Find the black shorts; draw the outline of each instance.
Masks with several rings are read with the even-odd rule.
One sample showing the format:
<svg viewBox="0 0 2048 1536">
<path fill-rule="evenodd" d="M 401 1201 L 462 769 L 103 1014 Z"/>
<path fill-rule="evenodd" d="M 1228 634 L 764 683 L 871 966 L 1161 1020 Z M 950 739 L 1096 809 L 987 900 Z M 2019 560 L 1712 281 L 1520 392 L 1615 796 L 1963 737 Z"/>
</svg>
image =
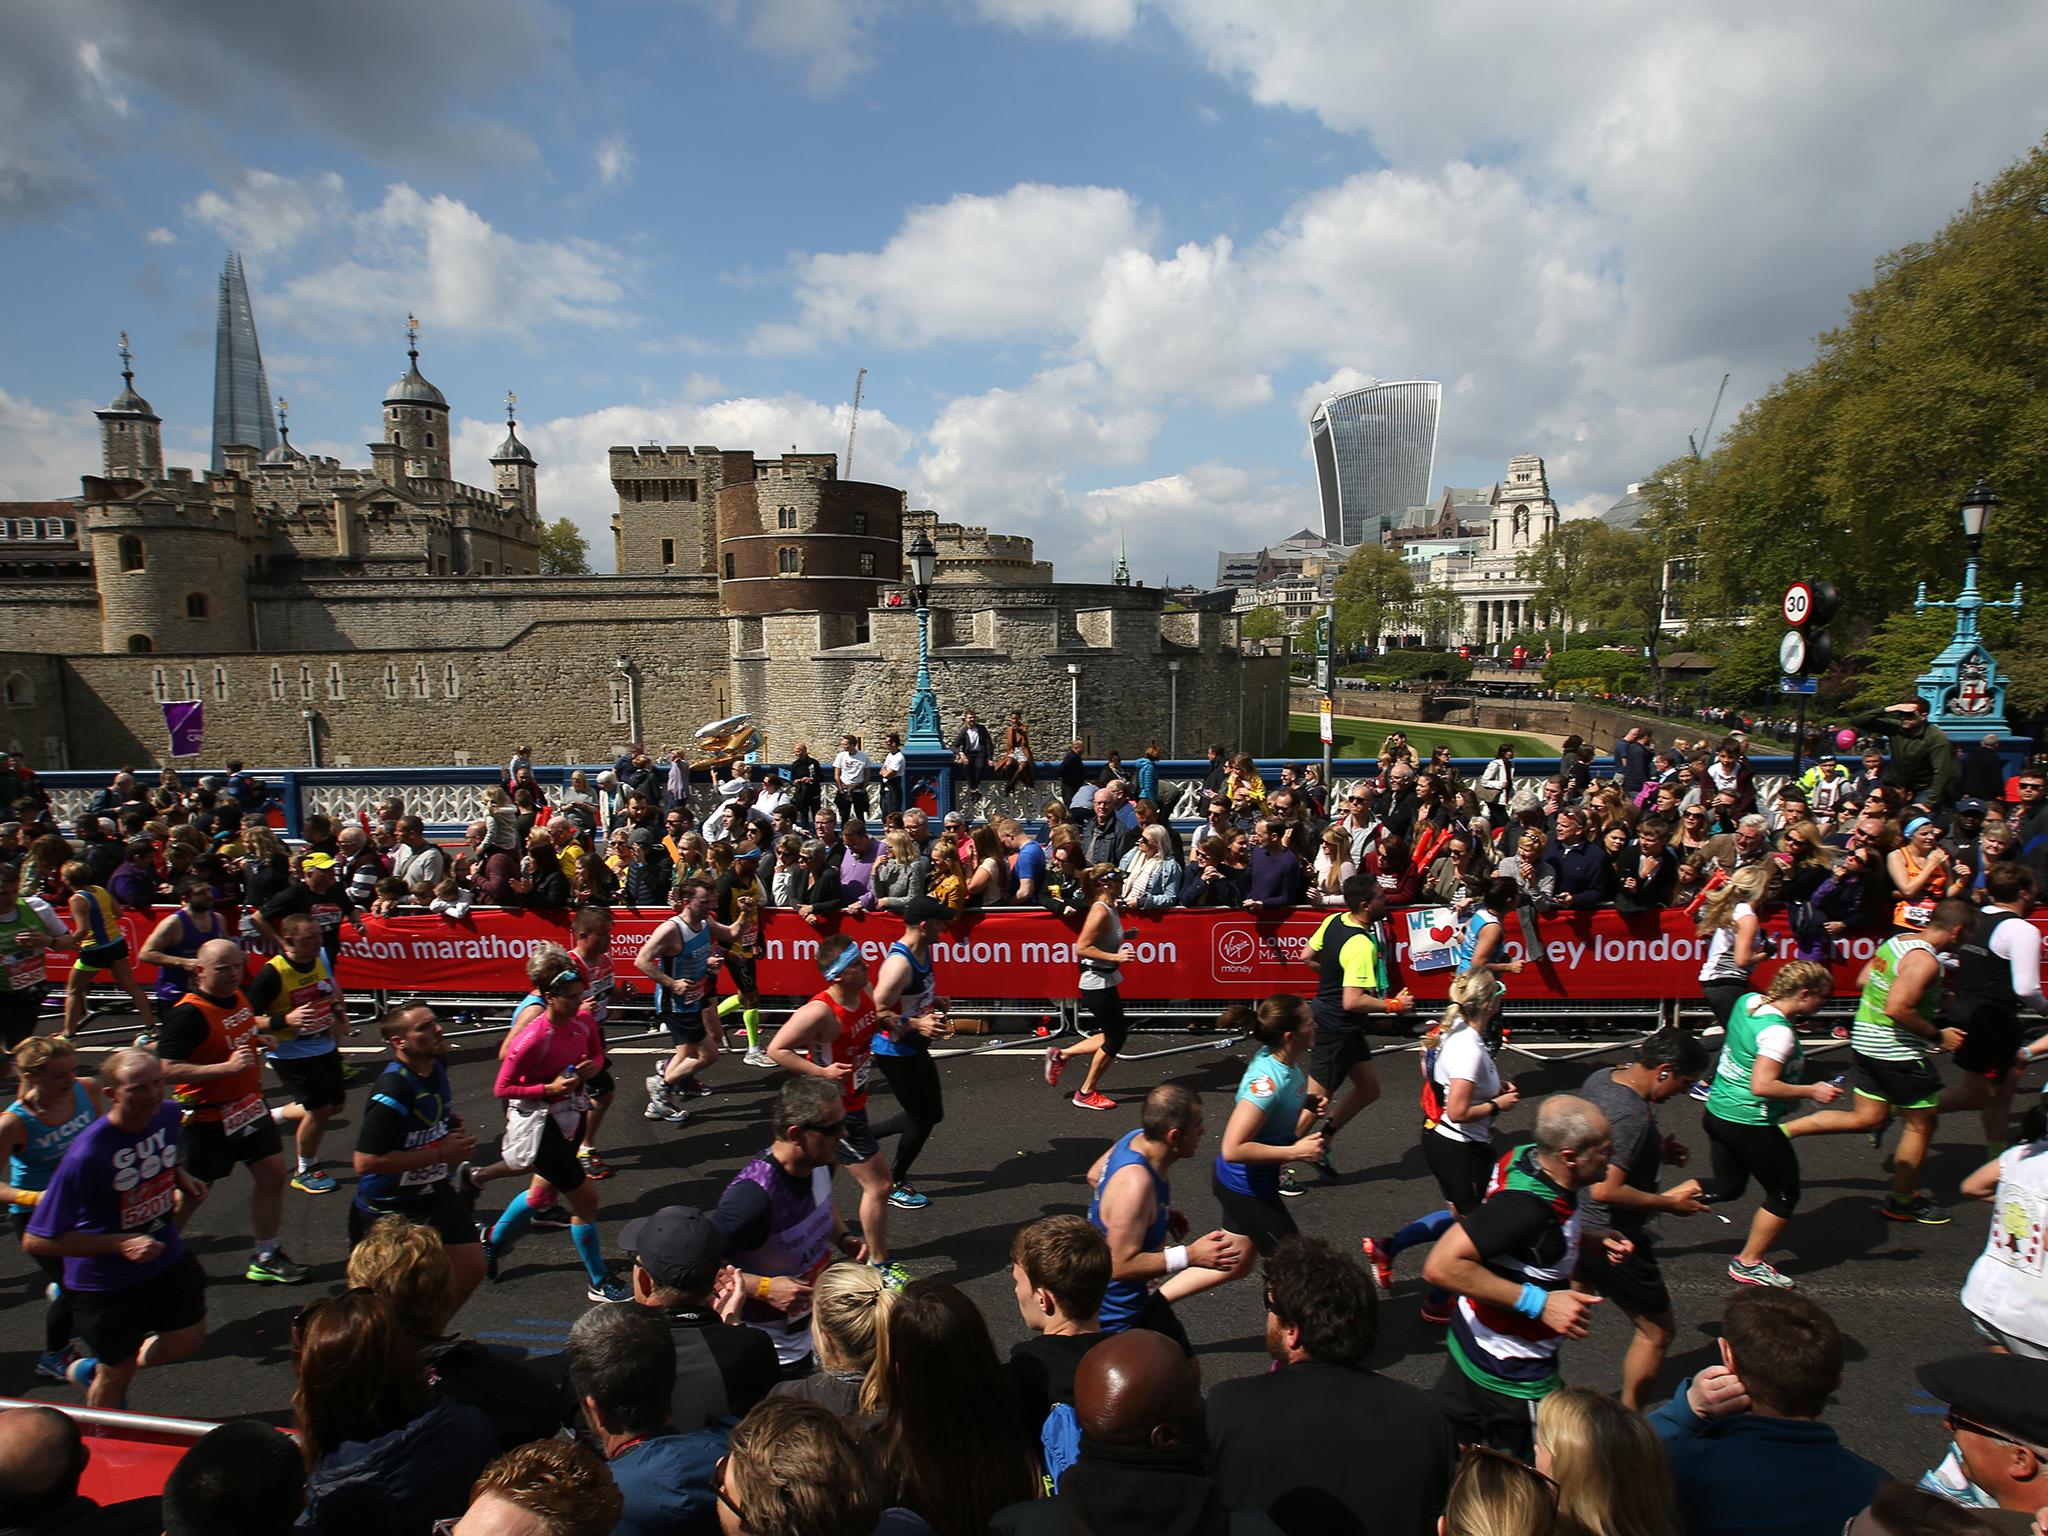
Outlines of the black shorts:
<svg viewBox="0 0 2048 1536">
<path fill-rule="evenodd" d="M 1607 1298 L 1631 1316 L 1661 1316 L 1672 1312 L 1672 1300 L 1650 1239 L 1644 1234 L 1628 1233 L 1634 1251 L 1621 1263 L 1610 1262 L 1606 1248 L 1598 1242 L 1583 1243 L 1574 1278 L 1584 1286 Z"/>
<path fill-rule="evenodd" d="M 1726 1120 L 1709 1111 L 1702 1115 L 1703 1130 L 1711 1144 L 1713 1176 L 1705 1188 L 1717 1204 L 1737 1199 L 1754 1176 L 1763 1194 L 1762 1209 L 1782 1218 L 1790 1217 L 1799 1203 L 1801 1192 L 1800 1167 L 1793 1143 L 1777 1125 L 1749 1125 Z"/>
<path fill-rule="evenodd" d="M 1368 1063 L 1373 1053 L 1369 1037 L 1361 1028 L 1329 1029 L 1318 1026 L 1310 1058 L 1310 1075 L 1326 1092 L 1334 1093 L 1356 1067 Z"/>
<path fill-rule="evenodd" d="M 1470 1379 L 1453 1358 L 1447 1360 L 1431 1395 L 1450 1422 L 1460 1445 L 1484 1445 L 1533 1465 L 1535 1420 L 1539 1399 L 1527 1399 L 1496 1392 Z"/>
<path fill-rule="evenodd" d="M 147 1338 L 187 1328 L 204 1320 L 206 1278 L 197 1257 L 188 1250 L 169 1268 L 136 1285 L 108 1291 L 71 1290 L 74 1326 L 94 1357 L 105 1364 L 119 1366 L 131 1361 Z"/>
<path fill-rule="evenodd" d="M 757 961 L 753 958 L 728 953 L 724 959 L 724 969 L 732 981 L 737 993 L 741 995 L 752 996 L 757 994 Z"/>
<path fill-rule="evenodd" d="M 1855 1093 L 1863 1097 L 1883 1100 L 1897 1109 L 1931 1108 L 1941 1092 L 1942 1084 L 1939 1073 L 1930 1059 L 1895 1061 L 1873 1058 L 1852 1051 L 1855 1070 L 1851 1080 Z"/>
<path fill-rule="evenodd" d="M 586 1083 L 588 1093 L 593 1099 L 614 1093 L 616 1089 L 616 1082 L 608 1065 L 596 1073 Z"/>
<path fill-rule="evenodd" d="M 561 1131 L 553 1116 L 548 1114 L 531 1168 L 523 1171 L 541 1178 L 561 1193 L 566 1194 L 580 1187 L 588 1178 L 578 1158 L 574 1142 Z"/>
<path fill-rule="evenodd" d="M 1129 1029 L 1120 993 L 1116 987 L 1079 990 L 1080 1001 L 1087 1011 L 1095 1032 L 1103 1036 L 1102 1055 L 1112 1059 L 1121 1055 L 1128 1037 Z"/>
<path fill-rule="evenodd" d="M 0 991 L 0 1046 L 9 1051 L 34 1032 L 39 1020 L 44 993 L 39 989 L 32 991 Z"/>
<path fill-rule="evenodd" d="M 879 1144 L 870 1126 L 867 1109 L 846 1111 L 838 1145 L 839 1163 L 850 1166 L 867 1162 L 879 1154 Z"/>
<path fill-rule="evenodd" d="M 281 1153 L 282 1145 L 277 1123 L 267 1113 L 231 1137 L 223 1132 L 219 1121 L 187 1120 L 180 1132 L 180 1164 L 196 1179 L 209 1184 L 231 1173 L 236 1166 L 250 1164 Z"/>
<path fill-rule="evenodd" d="M 339 1050 L 334 1050 L 307 1057 L 270 1059 L 276 1075 L 296 1103 L 310 1110 L 342 1106 L 347 1099 Z"/>
<path fill-rule="evenodd" d="M 408 1222 L 433 1229 L 448 1249 L 481 1242 L 477 1219 L 450 1182 L 443 1181 L 420 1191 L 370 1207 L 359 1200 L 352 1200 L 348 1211 L 348 1239 L 352 1249 L 383 1215 L 395 1215 Z"/>
<path fill-rule="evenodd" d="M 661 1015 L 673 1044 L 677 1046 L 698 1045 L 706 1039 L 708 1030 L 704 1009 L 697 1005 L 686 1004 L 677 1010 Z"/>
<path fill-rule="evenodd" d="M 1212 1191 L 1221 1209 L 1223 1230 L 1247 1236 L 1261 1255 L 1269 1255 L 1279 1242 L 1298 1234 L 1299 1228 L 1277 1192 L 1269 1196 L 1230 1189 L 1212 1172 Z"/>
<path fill-rule="evenodd" d="M 1953 1060 L 1960 1070 L 1995 1081 L 2016 1068 L 2016 1059 L 2023 1037 L 2022 1026 L 2016 1016 L 1979 1015 L 1967 1025 L 1963 1044 L 1953 1053 Z"/>
<path fill-rule="evenodd" d="M 107 944 L 81 948 L 73 965 L 73 972 L 89 975 L 109 969 L 117 963 L 127 960 L 130 954 L 128 940 L 124 937 Z"/>
<path fill-rule="evenodd" d="M 1483 1203 L 1488 1182 L 1498 1155 L 1490 1142 L 1470 1142 L 1449 1138 L 1431 1129 L 1424 1132 L 1422 1142 L 1425 1161 L 1452 1211 L 1459 1215 L 1469 1214 Z"/>
</svg>

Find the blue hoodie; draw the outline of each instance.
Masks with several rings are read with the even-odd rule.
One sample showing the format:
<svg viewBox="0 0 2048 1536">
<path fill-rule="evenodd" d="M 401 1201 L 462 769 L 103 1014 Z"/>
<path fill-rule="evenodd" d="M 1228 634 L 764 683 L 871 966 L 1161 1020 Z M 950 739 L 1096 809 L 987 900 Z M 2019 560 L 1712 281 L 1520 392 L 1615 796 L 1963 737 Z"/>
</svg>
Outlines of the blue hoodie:
<svg viewBox="0 0 2048 1536">
<path fill-rule="evenodd" d="M 472 1484 L 498 1452 L 498 1437 L 483 1411 L 436 1396 L 415 1420 L 369 1442 L 347 1441 L 329 1453 L 308 1475 L 308 1501 L 298 1523 L 301 1530 L 361 1536 L 371 1519 L 379 1536 L 427 1536 L 435 1520 L 464 1514 Z"/>
<path fill-rule="evenodd" d="M 662 1435 L 634 1443 L 609 1462 L 613 1478 L 624 1497 L 624 1508 L 612 1536 L 696 1536 L 710 1536 L 718 1530 L 713 1484 L 718 1460 L 728 1448 L 731 1419 L 724 1419 L 717 1426 L 685 1434 Z"/>
<path fill-rule="evenodd" d="M 1685 1525 L 1692 1536 L 1835 1536 L 1847 1520 L 1867 1506 L 1888 1473 L 1842 1446 L 1833 1428 L 1817 1421 L 1781 1419 L 1746 1413 L 1706 1420 L 1693 1412 L 1688 1404 L 1689 1377 L 1668 1401 L 1647 1417 L 1664 1443 Z"/>
</svg>

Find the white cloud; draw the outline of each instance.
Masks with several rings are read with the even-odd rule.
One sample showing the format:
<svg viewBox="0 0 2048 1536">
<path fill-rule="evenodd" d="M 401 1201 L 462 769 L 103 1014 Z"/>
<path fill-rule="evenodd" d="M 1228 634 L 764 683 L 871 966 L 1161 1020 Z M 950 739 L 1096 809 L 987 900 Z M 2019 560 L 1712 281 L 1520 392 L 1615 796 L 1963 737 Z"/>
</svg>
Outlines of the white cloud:
<svg viewBox="0 0 2048 1536">
<path fill-rule="evenodd" d="M 748 47 L 778 60 L 791 61 L 802 68 L 805 88 L 814 95 L 830 95 L 873 64 L 872 32 L 881 10 L 878 0 L 705 0 L 707 7 L 723 27 L 737 32 Z"/>
<path fill-rule="evenodd" d="M 1162 579 L 1205 586 L 1214 581 L 1216 551 L 1258 547 L 1318 521 L 1315 496 L 1310 486 L 1267 468 L 1208 461 L 1164 477 L 1092 490 L 1075 499 L 1080 525 L 1069 540 L 1085 570 L 1063 574 L 1066 579 L 1102 579 L 1086 567 L 1107 571 L 1121 539 L 1127 539 L 1134 552 L 1133 565 Z"/>
<path fill-rule="evenodd" d="M 1082 333 L 1085 347 L 1125 392 L 1141 397 L 1197 398 L 1224 410 L 1264 403 L 1272 394 L 1271 378 L 1247 360 L 1260 350 L 1258 338 L 1243 328 L 1251 315 L 1251 289 L 1228 236 L 1207 244 L 1185 243 L 1166 261 L 1156 261 L 1140 249 L 1122 250 L 1107 263 Z"/>
<path fill-rule="evenodd" d="M 817 334 L 834 340 L 863 334 L 891 346 L 917 346 L 943 339 L 990 339 L 1018 334 L 1044 334 L 1071 326 L 1100 280 L 1105 261 L 1140 242 L 1140 223 L 1132 198 L 1118 189 L 1022 184 L 994 197 L 963 194 L 942 205 L 912 208 L 891 240 L 878 252 L 810 255 L 797 262 L 796 295 L 802 318 L 795 327 L 769 327 L 756 334 L 757 348 L 784 351 Z"/>
<path fill-rule="evenodd" d="M 624 136 L 615 134 L 607 137 L 599 143 L 594 153 L 594 166 L 599 188 L 609 188 L 631 179 L 636 159 L 631 143 Z"/>
<path fill-rule="evenodd" d="M 630 260 L 588 238 L 524 239 L 500 231 L 468 204 L 446 195 L 427 196 L 400 182 L 387 188 L 381 203 L 354 207 L 340 176 L 328 172 L 299 180 L 256 169 L 225 192 L 208 190 L 187 207 L 187 216 L 245 252 L 252 266 L 284 273 L 277 322 L 313 336 L 338 330 L 360 336 L 389 331 L 408 308 L 418 312 L 427 327 L 457 334 L 522 336 L 565 323 L 617 332 L 634 322 L 624 303 Z"/>
<path fill-rule="evenodd" d="M 58 499 L 78 494 L 81 474 L 101 472 L 101 451 L 93 403 L 75 400 L 59 410 L 45 407 L 24 396 L 0 388 L 0 499 L 21 500 Z"/>
<path fill-rule="evenodd" d="M 537 459 L 539 509 L 546 520 L 569 515 L 589 542 L 593 569 L 610 570 L 614 562 L 610 520 L 618 502 L 609 480 L 609 451 L 613 446 L 647 444 L 716 444 L 774 458 L 795 442 L 803 452 L 844 452 L 851 401 L 830 404 L 795 395 L 690 399 L 690 390 L 706 381 L 693 374 L 678 398 L 643 404 L 619 404 L 556 419 L 520 419 L 518 431 Z M 862 406 L 859 435 L 859 478 L 903 485 L 914 436 L 880 410 Z M 491 484 L 488 455 L 504 437 L 504 420 L 457 419 L 452 456 L 457 478 L 473 484 Z"/>
<path fill-rule="evenodd" d="M 1304 422 L 1323 400 L 1351 392 L 1379 382 L 1377 378 L 1352 367 L 1339 367 L 1335 372 L 1303 389 L 1296 398 L 1296 416 Z"/>
<path fill-rule="evenodd" d="M 1086 37 L 1113 41 L 1129 34 L 1136 24 L 1139 9 L 1138 0 L 976 0 L 977 8 L 986 18 L 1022 29 L 1055 29 Z"/>
<path fill-rule="evenodd" d="M 154 245 L 172 245 L 177 243 L 177 237 L 175 233 L 166 227 L 158 226 L 148 231 L 145 237 L 147 243 Z"/>
<path fill-rule="evenodd" d="M 91 40 L 84 40 L 77 45 L 76 56 L 79 69 L 88 83 L 99 104 L 119 118 L 129 116 L 130 105 L 124 93 L 119 89 L 103 59 L 98 44 Z"/>
</svg>

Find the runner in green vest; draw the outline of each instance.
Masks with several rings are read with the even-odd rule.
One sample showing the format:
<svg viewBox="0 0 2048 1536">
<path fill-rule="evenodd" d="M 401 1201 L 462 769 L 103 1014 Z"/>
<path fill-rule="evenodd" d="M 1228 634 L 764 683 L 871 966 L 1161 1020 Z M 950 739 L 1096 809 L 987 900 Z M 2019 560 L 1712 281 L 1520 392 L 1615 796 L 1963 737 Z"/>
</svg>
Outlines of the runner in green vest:
<svg viewBox="0 0 2048 1536">
<path fill-rule="evenodd" d="M 1737 999 L 1728 1017 L 1724 1045 L 1703 1114 L 1703 1128 L 1712 1146 L 1713 1178 L 1705 1184 L 1704 1197 L 1718 1203 L 1739 1198 L 1753 1176 L 1763 1194 L 1741 1253 L 1729 1264 L 1728 1275 L 1739 1283 L 1784 1288 L 1793 1284 L 1764 1258 L 1783 1233 L 1801 1194 L 1797 1155 L 1778 1124 L 1795 1102 L 1831 1105 L 1844 1091 L 1834 1083 L 1802 1084 L 1803 1055 L 1796 1028 L 1828 1002 L 1833 990 L 1831 972 L 1819 962 L 1793 961 L 1776 971 L 1765 993 L 1747 992 Z"/>
<path fill-rule="evenodd" d="M 1852 1027 L 1851 1044 L 1855 1066 L 1853 1107 L 1813 1114 L 1784 1129 L 1787 1136 L 1881 1131 L 1894 1109 L 1904 1113 L 1905 1125 L 1895 1157 L 1892 1192 L 1881 1208 L 1887 1219 L 1942 1226 L 1950 1220 L 1948 1212 L 1918 1191 L 1918 1177 L 1938 1116 L 1942 1079 L 1933 1059 L 1937 1053 L 1957 1049 L 1964 1033 L 1936 1022 L 1942 991 L 1942 955 L 1952 952 L 1977 924 L 1976 908 L 1951 897 L 1938 903 L 1918 933 L 1902 932 L 1885 941 L 1861 974 L 1862 993 Z"/>
</svg>

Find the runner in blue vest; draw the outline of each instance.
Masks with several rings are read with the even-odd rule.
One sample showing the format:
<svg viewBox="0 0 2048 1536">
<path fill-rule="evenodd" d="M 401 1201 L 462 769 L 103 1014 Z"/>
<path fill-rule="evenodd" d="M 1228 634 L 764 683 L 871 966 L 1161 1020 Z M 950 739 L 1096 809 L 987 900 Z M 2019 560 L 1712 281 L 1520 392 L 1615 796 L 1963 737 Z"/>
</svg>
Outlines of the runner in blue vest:
<svg viewBox="0 0 2048 1536">
<path fill-rule="evenodd" d="M 892 944 L 876 973 L 874 1003 L 885 1027 L 873 1037 L 873 1061 L 889 1085 L 904 1121 L 893 1164 L 895 1180 L 887 1201 L 898 1209 L 922 1209 L 931 1201 L 911 1183 L 911 1168 L 933 1130 L 945 1117 L 938 1069 L 930 1053 L 930 1040 L 951 1034 L 942 1001 L 938 996 L 930 950 L 952 915 L 944 905 L 927 896 L 915 896 L 904 903 L 904 935 Z"/>
<path fill-rule="evenodd" d="M 1172 1312 L 1171 1302 L 1252 1272 L 1255 1251 L 1247 1239 L 1219 1230 L 1187 1243 L 1188 1220 L 1172 1207 L 1167 1169 L 1198 1151 L 1205 1125 L 1199 1095 L 1171 1082 L 1154 1088 L 1145 1099 L 1140 1128 L 1121 1137 L 1091 1168 L 1087 1177 L 1094 1192 L 1087 1219 L 1108 1238 L 1113 1262 L 1112 1278 L 1099 1315 L 1106 1334 L 1138 1326 L 1164 1333 L 1192 1352 L 1186 1333 Z"/>
<path fill-rule="evenodd" d="M 101 1114 L 101 1098 L 96 1084 L 78 1081 L 76 1052 L 70 1041 L 48 1036 L 34 1036 L 19 1043 L 12 1052 L 18 1076 L 17 1097 L 0 1112 L 0 1158 L 5 1158 L 5 1182 L 0 1182 L 0 1206 L 7 1208 L 13 1231 L 20 1236 L 69 1145 Z M 73 1330 L 71 1297 L 62 1284 L 62 1260 L 40 1256 L 32 1258 L 49 1283 L 43 1351 L 34 1368 L 37 1376 L 89 1385 L 94 1363 L 71 1350 Z"/>
<path fill-rule="evenodd" d="M 197 958 L 199 947 L 212 939 L 232 939 L 215 907 L 216 893 L 209 881 L 189 876 L 176 887 L 181 907 L 162 920 L 144 941 L 137 960 L 158 968 L 154 994 L 167 1008 L 197 986 Z"/>
</svg>

